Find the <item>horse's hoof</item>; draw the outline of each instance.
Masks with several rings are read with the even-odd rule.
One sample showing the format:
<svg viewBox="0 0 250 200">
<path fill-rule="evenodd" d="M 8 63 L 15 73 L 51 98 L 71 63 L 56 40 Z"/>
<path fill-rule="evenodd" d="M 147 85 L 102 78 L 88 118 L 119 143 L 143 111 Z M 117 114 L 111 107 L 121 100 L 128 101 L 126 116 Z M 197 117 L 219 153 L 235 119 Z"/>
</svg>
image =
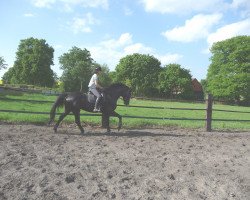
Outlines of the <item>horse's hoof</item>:
<svg viewBox="0 0 250 200">
<path fill-rule="evenodd" d="M 82 129 L 81 134 L 84 134 L 84 130 L 83 131 Z"/>
<path fill-rule="evenodd" d="M 53 129 L 56 134 L 57 132 L 57 128 L 55 126 Z"/>
</svg>

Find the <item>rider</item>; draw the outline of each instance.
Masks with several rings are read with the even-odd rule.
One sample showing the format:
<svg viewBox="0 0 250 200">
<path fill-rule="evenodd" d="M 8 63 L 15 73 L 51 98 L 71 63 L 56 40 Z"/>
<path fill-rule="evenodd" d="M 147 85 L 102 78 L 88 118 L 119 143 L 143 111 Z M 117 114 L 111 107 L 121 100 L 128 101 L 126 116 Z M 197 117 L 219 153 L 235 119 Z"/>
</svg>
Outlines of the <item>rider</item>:
<svg viewBox="0 0 250 200">
<path fill-rule="evenodd" d="M 100 103 L 101 96 L 97 89 L 97 88 L 102 89 L 104 88 L 99 84 L 98 79 L 98 77 L 102 70 L 101 67 L 97 67 L 95 70 L 95 72 L 91 78 L 88 86 L 89 87 L 89 91 L 91 91 L 97 98 L 95 104 L 94 110 L 92 111 L 96 112 L 100 112 L 100 107 L 99 103 Z"/>
</svg>

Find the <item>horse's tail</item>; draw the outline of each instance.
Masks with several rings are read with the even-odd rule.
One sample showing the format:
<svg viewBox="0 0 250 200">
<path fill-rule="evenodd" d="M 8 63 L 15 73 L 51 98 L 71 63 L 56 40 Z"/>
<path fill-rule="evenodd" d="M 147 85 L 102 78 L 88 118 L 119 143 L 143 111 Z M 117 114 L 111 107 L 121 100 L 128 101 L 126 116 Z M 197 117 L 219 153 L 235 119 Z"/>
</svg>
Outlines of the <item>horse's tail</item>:
<svg viewBox="0 0 250 200">
<path fill-rule="evenodd" d="M 59 95 L 57 99 L 53 105 L 50 112 L 50 120 L 48 124 L 51 124 L 55 117 L 56 112 L 56 108 L 63 106 L 64 104 L 65 97 L 68 95 L 64 93 L 64 94 Z"/>
</svg>

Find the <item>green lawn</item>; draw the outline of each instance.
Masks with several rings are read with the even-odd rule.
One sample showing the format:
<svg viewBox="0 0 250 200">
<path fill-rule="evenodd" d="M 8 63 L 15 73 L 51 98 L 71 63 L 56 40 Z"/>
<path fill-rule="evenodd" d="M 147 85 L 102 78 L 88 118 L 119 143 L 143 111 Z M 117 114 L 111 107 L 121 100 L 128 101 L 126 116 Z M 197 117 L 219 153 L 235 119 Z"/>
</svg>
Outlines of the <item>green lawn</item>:
<svg viewBox="0 0 250 200">
<path fill-rule="evenodd" d="M 125 107 L 119 106 L 116 111 L 123 116 L 123 126 L 129 128 L 136 128 L 148 126 L 155 126 L 159 127 L 166 126 L 173 126 L 193 128 L 205 128 L 205 121 L 187 120 L 169 120 L 169 118 L 182 118 L 205 119 L 206 115 L 205 110 L 196 110 L 192 111 L 188 110 L 179 110 L 167 109 L 170 108 L 184 108 L 205 109 L 206 105 L 203 103 L 190 103 L 174 102 L 158 101 L 140 100 L 132 99 L 129 105 L 137 106 L 141 106 L 164 107 L 165 109 L 140 108 L 134 107 Z M 56 96 L 48 96 L 40 94 L 33 94 L 17 92 L 0 92 L 0 98 L 7 98 L 10 100 L 0 100 L 0 109 L 4 109 L 39 112 L 49 112 L 52 105 L 52 103 L 43 103 L 19 101 L 11 101 L 15 99 L 32 100 L 55 101 Z M 28 114 L 6 113 L 0 112 L 0 121 L 35 123 L 43 124 L 47 123 L 49 119 L 49 115 L 32 114 Z M 212 128 L 219 130 L 224 129 L 236 130 L 234 129 L 245 130 L 250 130 L 250 122 L 222 122 L 212 121 Z M 241 113 L 225 112 L 213 111 L 213 119 L 233 119 L 250 120 L 250 113 Z M 250 107 L 245 107 L 222 105 L 213 104 L 213 109 L 230 110 L 248 112 L 250 112 Z M 81 122 L 96 125 L 100 124 L 101 118 L 97 117 L 81 116 Z M 160 117 L 165 119 L 135 119 L 127 118 L 124 116 Z M 70 123 L 74 122 L 74 116 L 67 116 L 64 122 Z M 113 127 L 117 124 L 117 118 L 111 118 L 111 123 Z M 122 100 L 117 103 L 122 105 Z M 63 112 L 62 108 L 57 112 Z M 82 111 L 83 115 L 86 112 Z"/>
</svg>

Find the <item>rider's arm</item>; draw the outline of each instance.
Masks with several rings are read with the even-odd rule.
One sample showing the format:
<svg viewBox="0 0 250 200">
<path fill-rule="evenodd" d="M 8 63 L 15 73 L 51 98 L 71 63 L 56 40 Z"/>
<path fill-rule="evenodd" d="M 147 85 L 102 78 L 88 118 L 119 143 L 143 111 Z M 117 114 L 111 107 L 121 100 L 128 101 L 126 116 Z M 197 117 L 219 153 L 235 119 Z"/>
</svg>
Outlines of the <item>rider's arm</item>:
<svg viewBox="0 0 250 200">
<path fill-rule="evenodd" d="M 98 79 L 96 79 L 95 82 L 96 87 L 102 89 L 102 86 L 98 83 Z"/>
</svg>

